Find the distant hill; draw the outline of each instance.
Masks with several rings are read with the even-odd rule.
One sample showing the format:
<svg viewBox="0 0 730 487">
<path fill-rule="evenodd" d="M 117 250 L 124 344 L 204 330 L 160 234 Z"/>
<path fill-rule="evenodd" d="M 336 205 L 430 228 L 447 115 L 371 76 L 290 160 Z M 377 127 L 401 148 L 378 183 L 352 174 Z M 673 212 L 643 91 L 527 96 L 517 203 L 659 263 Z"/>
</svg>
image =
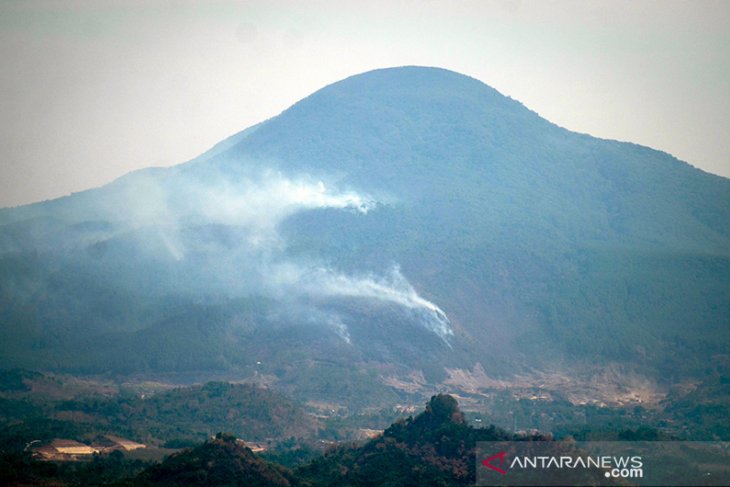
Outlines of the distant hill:
<svg viewBox="0 0 730 487">
<path fill-rule="evenodd" d="M 410 485 L 474 485 L 476 478 L 476 464 L 475 449 L 477 441 L 507 441 L 515 439 L 512 435 L 493 427 L 485 429 L 474 429 L 466 423 L 455 399 L 448 395 L 440 394 L 431 398 L 424 411 L 417 416 L 398 421 L 384 431 L 382 436 L 372 440 L 360 447 L 342 446 L 308 465 L 297 469 L 295 474 L 309 485 L 326 486 Z"/>
<path fill-rule="evenodd" d="M 659 150 L 569 132 L 477 80 L 438 68 L 405 67 L 371 71 L 327 86 L 277 116 L 228 139 L 195 160 L 171 168 L 136 171 L 106 186 L 55 200 L 0 211 L 0 365 L 82 373 L 224 372 L 236 377 L 268 376 L 274 384 L 303 398 L 366 405 L 398 402 L 415 390 L 422 395 L 448 380 L 453 387 L 477 389 L 499 381 L 554 372 L 565 385 L 606 369 L 659 384 L 702 377 L 708 356 L 727 357 L 730 335 L 730 180 L 699 170 Z"/>
<path fill-rule="evenodd" d="M 193 449 L 171 456 L 160 464 L 147 469 L 134 480 L 133 485 L 168 486 L 204 486 L 287 487 L 294 484 L 291 473 L 282 467 L 267 463 L 257 457 L 233 436 L 218 434 L 215 438 Z"/>
<path fill-rule="evenodd" d="M 319 428 L 317 421 L 305 412 L 302 406 L 281 394 L 249 384 L 232 384 L 221 382 L 211 382 L 204 385 L 179 388 L 131 404 L 123 409 L 128 411 L 125 423 L 139 432 L 145 428 L 151 437 L 172 438 L 176 432 L 183 438 L 206 432 L 214 432 L 225 429 L 248 441 L 314 436 Z"/>
</svg>

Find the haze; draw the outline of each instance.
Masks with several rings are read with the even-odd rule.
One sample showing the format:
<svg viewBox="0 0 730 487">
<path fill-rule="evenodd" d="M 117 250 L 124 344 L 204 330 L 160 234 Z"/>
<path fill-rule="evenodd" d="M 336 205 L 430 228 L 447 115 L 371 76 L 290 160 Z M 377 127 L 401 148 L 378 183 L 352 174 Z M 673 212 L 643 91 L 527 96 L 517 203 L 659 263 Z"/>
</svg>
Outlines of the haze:
<svg viewBox="0 0 730 487">
<path fill-rule="evenodd" d="M 225 137 L 275 115 L 317 89 L 347 76 L 380 67 L 417 64 L 443 67 L 475 77 L 566 128 L 604 138 L 625 140 L 660 149 L 707 171 L 730 177 L 729 145 L 730 99 L 727 81 L 730 70 L 730 2 L 629 1 L 595 2 L 441 1 L 359 2 L 104 2 L 63 1 L 59 2 L 3 2 L 0 7 L 0 206 L 10 206 L 53 198 L 100 185 L 139 167 L 174 165 L 192 158 Z"/>
</svg>

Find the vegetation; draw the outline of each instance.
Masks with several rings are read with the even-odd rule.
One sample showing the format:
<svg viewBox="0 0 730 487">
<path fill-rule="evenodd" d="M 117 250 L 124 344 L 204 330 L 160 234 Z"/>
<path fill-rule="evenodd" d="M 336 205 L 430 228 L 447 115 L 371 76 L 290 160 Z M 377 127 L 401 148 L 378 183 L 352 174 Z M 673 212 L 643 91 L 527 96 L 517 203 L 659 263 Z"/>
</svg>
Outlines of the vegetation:
<svg viewBox="0 0 730 487">
<path fill-rule="evenodd" d="M 157 486 L 196 485 L 215 486 L 232 485 L 331 486 L 362 485 L 472 485 L 475 479 L 475 463 L 474 451 L 477 441 L 507 440 L 515 437 L 492 426 L 485 429 L 474 429 L 466 423 L 455 398 L 441 394 L 431 398 L 424 412 L 417 416 L 399 420 L 384 431 L 383 435 L 363 444 L 343 444 L 293 471 L 279 465 L 262 460 L 233 435 L 221 433 L 199 445 L 172 455 L 159 464 L 152 465 L 140 471 L 146 465 L 138 460 L 127 460 L 119 451 L 105 457 L 95 456 L 92 462 L 59 464 L 39 462 L 21 454 L 3 456 L 5 481 L 12 482 L 32 481 L 42 484 L 54 479 L 64 485 L 153 485 Z"/>
<path fill-rule="evenodd" d="M 68 396 L 53 399 L 53 394 L 63 391 L 64 383 L 58 384 L 59 389 L 33 393 L 33 387 L 39 389 L 53 379 L 39 374 L 22 373 L 33 378 L 22 383 L 30 390 L 17 397 L 0 397 L 0 448 L 7 451 L 22 452 L 30 441 L 48 441 L 58 437 L 88 442 L 106 434 L 118 435 L 151 446 L 178 448 L 201 442 L 216 432 L 225 429 L 248 441 L 277 441 L 292 438 L 314 438 L 321 427 L 317 420 L 305 412 L 303 406 L 281 394 L 249 384 L 235 384 L 220 382 L 177 388 L 145 396 L 126 392 L 110 395 L 102 395 L 98 392 L 87 392 L 74 395 L 72 383 Z"/>
<path fill-rule="evenodd" d="M 258 458 L 247 448 L 241 445 L 234 436 L 219 433 L 216 437 L 195 448 L 173 455 L 160 464 L 149 468 L 133 480 L 132 485 L 169 486 L 205 486 L 286 487 L 292 485 L 293 478 L 290 472 L 285 468 L 268 463 Z"/>
<path fill-rule="evenodd" d="M 138 474 L 151 465 L 151 462 L 127 458 L 120 450 L 104 456 L 95 455 L 88 462 L 63 462 L 57 463 L 34 460 L 28 452 L 21 453 L 13 452 L 0 452 L 0 481 L 5 485 L 67 486 L 71 487 L 92 485 L 96 486 L 119 485 L 120 481 Z"/>
<path fill-rule="evenodd" d="M 477 441 L 512 440 L 513 436 L 497 428 L 475 429 L 466 424 L 455 399 L 448 395 L 437 395 L 430 400 L 424 412 L 415 417 L 400 420 L 384 431 L 382 436 L 370 441 L 361 447 L 342 446 L 309 464 L 296 470 L 296 474 L 304 479 L 305 485 L 338 486 L 390 485 L 394 486 L 419 485 L 473 485 L 476 479 L 476 469 L 475 447 Z"/>
<path fill-rule="evenodd" d="M 0 457 L 0 480 L 9 485 L 149 485 L 171 486 L 180 485 L 285 485 L 306 487 L 390 485 L 396 486 L 421 485 L 445 486 L 474 485 L 476 472 L 476 446 L 479 441 L 550 441 L 553 435 L 543 435 L 538 432 L 513 434 L 492 425 L 484 428 L 475 428 L 468 424 L 454 397 L 439 393 L 429 400 L 424 411 L 416 416 L 398 419 L 379 435 L 365 442 L 343 442 L 332 444 L 326 452 L 314 447 L 314 443 L 292 438 L 278 442 L 275 448 L 260 455 L 255 454 L 235 435 L 223 433 L 174 453 L 160 463 L 142 459 L 137 455 L 116 451 L 106 455 L 95 455 L 87 462 L 42 462 L 31 458 L 29 451 L 3 451 Z M 604 440 L 645 441 L 677 439 L 655 428 L 644 426 L 621 430 L 606 428 L 591 429 L 585 426 L 569 435 L 576 440 Z M 197 395 L 204 395 L 203 389 L 197 389 Z"/>
</svg>

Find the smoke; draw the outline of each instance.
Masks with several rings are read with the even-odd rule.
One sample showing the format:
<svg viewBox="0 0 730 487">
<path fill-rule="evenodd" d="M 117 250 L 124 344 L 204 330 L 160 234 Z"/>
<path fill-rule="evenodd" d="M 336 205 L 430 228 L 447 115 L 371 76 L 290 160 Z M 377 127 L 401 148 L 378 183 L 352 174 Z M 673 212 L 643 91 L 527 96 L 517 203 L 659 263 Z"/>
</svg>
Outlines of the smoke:
<svg viewBox="0 0 730 487">
<path fill-rule="evenodd" d="M 420 296 L 409 282 L 402 274 L 398 266 L 394 265 L 387 274 L 380 276 L 371 274 L 364 276 L 349 276 L 321 266 L 307 268 L 291 263 L 285 263 L 277 266 L 271 274 L 271 283 L 275 289 L 284 290 L 289 293 L 298 293 L 311 297 L 343 297 L 376 300 L 397 305 L 415 313 L 420 325 L 434 333 L 446 343 L 454 333 L 448 318 L 441 308 Z M 344 325 L 338 317 L 339 323 Z"/>
<path fill-rule="evenodd" d="M 332 328 L 339 337 L 348 344 L 352 343 L 347 325 L 343 322 L 340 316 L 336 314 L 328 314 L 325 319 L 325 323 Z"/>
<path fill-rule="evenodd" d="M 200 205 L 202 216 L 209 222 L 232 224 L 255 228 L 261 231 L 274 232 L 276 227 L 281 221 L 295 213 L 306 210 L 326 208 L 351 209 L 364 214 L 376 204 L 372 199 L 360 195 L 352 191 L 329 190 L 323 181 L 291 180 L 278 173 L 267 173 L 255 180 L 243 180 L 234 185 L 229 183 L 218 187 L 212 193 L 208 191 L 198 196 L 198 200 L 204 204 Z"/>
<path fill-rule="evenodd" d="M 234 180 L 223 175 L 207 174 L 205 179 L 186 177 L 184 173 L 167 180 L 139 175 L 125 188 L 123 216 L 120 223 L 125 230 L 150 226 L 160 228 L 162 242 L 175 260 L 180 260 L 187 247 L 180 242 L 179 229 L 192 225 L 230 225 L 246 230 L 248 247 L 265 249 L 280 248 L 283 244 L 277 232 L 278 225 L 287 218 L 301 211 L 328 208 L 348 210 L 365 214 L 377 204 L 373 199 L 350 190 L 341 191 L 329 187 L 324 181 L 306 176 L 291 179 L 276 171 L 267 170 L 256 173 L 240 174 Z"/>
<path fill-rule="evenodd" d="M 447 343 L 453 332 L 447 316 L 438 306 L 420 296 L 395 264 L 385 275 L 350 276 L 316 262 L 308 263 L 295 262 L 286 253 L 286 243 L 277 231 L 281 222 L 297 213 L 319 209 L 336 209 L 352 212 L 354 218 L 375 209 L 378 204 L 371 196 L 351 190 L 341 190 L 333 184 L 305 175 L 294 178 L 288 177 L 280 172 L 268 170 L 255 175 L 249 174 L 236 179 L 209 177 L 207 184 L 199 184 L 188 179 L 175 187 L 175 195 L 185 194 L 185 198 L 177 203 L 178 209 L 171 208 L 171 203 L 161 206 L 159 214 L 165 218 L 167 232 L 163 237 L 164 246 L 175 260 L 181 260 L 191 246 L 176 235 L 174 229 L 182 224 L 197 220 L 204 223 L 234 226 L 240 230 L 246 241 L 223 252 L 236 255 L 229 265 L 239 265 L 240 278 L 250 289 L 286 300 L 335 297 L 373 300 L 394 304 L 410 311 L 421 325 Z M 346 342 L 351 343 L 349 331 L 342 317 L 334 313 L 311 309 L 306 321 L 317 321 L 327 326 Z M 150 214 L 149 206 L 144 209 L 147 218 Z M 168 196 L 165 201 L 174 202 L 174 198 Z M 193 245 L 197 247 L 201 244 L 197 241 Z"/>
<path fill-rule="evenodd" d="M 277 230 L 283 221 L 299 213 L 321 209 L 349 211 L 354 219 L 376 209 L 380 203 L 370 196 L 348 188 L 339 188 L 335 181 L 303 175 L 290 176 L 274 170 L 237 170 L 235 174 L 218 172 L 209 166 L 188 171 L 183 166 L 165 171 L 141 171 L 123 178 L 101 191 L 93 209 L 73 215 L 77 221 L 110 221 L 104 232 L 74 234 L 81 249 L 97 243 L 117 240 L 121 249 L 117 255 L 118 262 L 125 266 L 140 255 L 152 257 L 145 271 L 159 276 L 157 281 L 162 293 L 197 292 L 204 294 L 223 292 L 233 296 L 258 294 L 285 302 L 300 310 L 296 313 L 303 321 L 322 323 L 347 343 L 352 341 L 346 322 L 348 318 L 331 311 L 317 308 L 312 302 L 329 298 L 362 299 L 392 304 L 407 310 L 414 320 L 447 343 L 453 333 L 449 320 L 441 308 L 419 295 L 396 264 L 385 274 L 348 275 L 319 261 L 303 262 L 287 253 L 287 243 Z M 132 252 L 125 245 L 134 245 Z"/>
</svg>

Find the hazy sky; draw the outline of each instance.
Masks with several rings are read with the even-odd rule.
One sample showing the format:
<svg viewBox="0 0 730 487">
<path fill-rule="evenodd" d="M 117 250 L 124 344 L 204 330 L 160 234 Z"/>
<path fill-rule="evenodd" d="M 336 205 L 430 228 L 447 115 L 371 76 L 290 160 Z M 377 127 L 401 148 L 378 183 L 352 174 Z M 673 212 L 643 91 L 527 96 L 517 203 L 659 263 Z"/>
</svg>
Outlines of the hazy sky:
<svg viewBox="0 0 730 487">
<path fill-rule="evenodd" d="M 136 168 L 183 163 L 233 133 L 277 114 L 311 92 L 347 76 L 375 68 L 412 64 L 444 67 L 473 76 L 516 99 L 560 126 L 601 137 L 630 141 L 663 150 L 707 171 L 730 177 L 730 1 L 442 1 L 284 1 L 208 2 L 144 1 L 0 1 L 0 207 L 48 199 L 100 185 Z"/>
</svg>

